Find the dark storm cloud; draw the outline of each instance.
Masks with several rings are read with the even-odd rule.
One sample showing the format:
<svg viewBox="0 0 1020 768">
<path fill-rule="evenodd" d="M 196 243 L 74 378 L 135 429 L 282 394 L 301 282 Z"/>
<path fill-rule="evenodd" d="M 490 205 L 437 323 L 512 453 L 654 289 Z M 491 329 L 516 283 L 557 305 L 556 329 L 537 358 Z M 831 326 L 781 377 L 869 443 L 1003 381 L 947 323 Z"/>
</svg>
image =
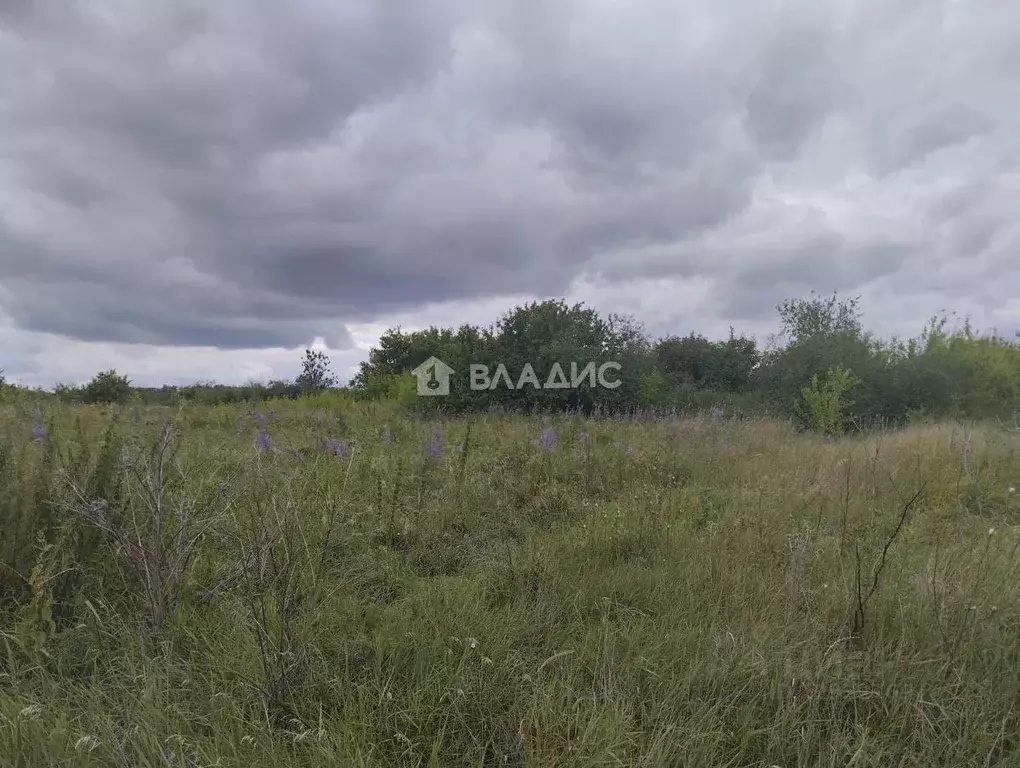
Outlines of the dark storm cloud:
<svg viewBox="0 0 1020 768">
<path fill-rule="evenodd" d="M 1015 264 L 1017 191 L 996 178 L 1020 162 L 1017 103 L 1019 10 L 952 2 L 712 2 L 533 0 L 512 3 L 228 0 L 219 3 L 106 0 L 79 4 L 5 1 L 0 4 L 0 283 L 6 290 L 2 309 L 18 326 L 90 340 L 230 347 L 294 346 L 324 333 L 340 347 L 352 343 L 344 325 L 443 301 L 513 294 L 557 295 L 583 274 L 611 283 L 639 277 L 709 278 L 720 317 L 760 320 L 783 297 L 812 288 L 853 292 L 873 284 L 970 296 L 989 278 L 1020 289 Z"/>
</svg>

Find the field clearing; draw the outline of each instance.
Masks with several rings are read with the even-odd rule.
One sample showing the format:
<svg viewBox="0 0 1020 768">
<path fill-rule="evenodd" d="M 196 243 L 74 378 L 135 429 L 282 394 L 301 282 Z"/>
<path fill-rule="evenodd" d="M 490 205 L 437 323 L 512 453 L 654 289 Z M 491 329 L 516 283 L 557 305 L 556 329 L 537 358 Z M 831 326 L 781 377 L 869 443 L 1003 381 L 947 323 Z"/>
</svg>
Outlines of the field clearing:
<svg viewBox="0 0 1020 768">
<path fill-rule="evenodd" d="M 837 440 L 797 432 L 784 422 L 711 418 L 601 419 L 493 414 L 446 422 L 416 420 L 380 404 L 321 409 L 282 405 L 256 413 L 233 407 L 169 409 L 52 406 L 35 426 L 28 405 L 0 409 L 0 557 L 7 600 L 0 612 L 0 765 L 37 766 L 924 766 L 1017 765 L 1020 760 L 1020 613 L 1017 552 L 1020 540 L 1020 432 L 996 427 L 943 422 Z"/>
</svg>

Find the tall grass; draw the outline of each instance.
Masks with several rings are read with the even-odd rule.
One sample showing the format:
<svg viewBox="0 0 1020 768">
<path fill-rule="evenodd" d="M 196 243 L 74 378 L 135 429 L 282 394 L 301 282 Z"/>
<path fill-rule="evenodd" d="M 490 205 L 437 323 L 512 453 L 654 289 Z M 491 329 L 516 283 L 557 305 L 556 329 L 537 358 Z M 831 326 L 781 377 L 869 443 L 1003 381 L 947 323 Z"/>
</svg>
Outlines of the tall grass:
<svg viewBox="0 0 1020 768">
<path fill-rule="evenodd" d="M 224 407 L 165 409 L 46 408 L 46 437 L 35 437 L 31 402 L 0 409 L 0 522 L 4 599 L 0 614 L 0 765 L 25 766 L 481 766 L 765 766 L 1014 765 L 1020 757 L 1020 587 L 1018 583 L 1020 434 L 1008 428 L 943 423 L 835 440 L 796 432 L 785 423 L 710 417 L 612 420 L 489 415 L 438 424 L 355 403 L 247 412 Z"/>
</svg>

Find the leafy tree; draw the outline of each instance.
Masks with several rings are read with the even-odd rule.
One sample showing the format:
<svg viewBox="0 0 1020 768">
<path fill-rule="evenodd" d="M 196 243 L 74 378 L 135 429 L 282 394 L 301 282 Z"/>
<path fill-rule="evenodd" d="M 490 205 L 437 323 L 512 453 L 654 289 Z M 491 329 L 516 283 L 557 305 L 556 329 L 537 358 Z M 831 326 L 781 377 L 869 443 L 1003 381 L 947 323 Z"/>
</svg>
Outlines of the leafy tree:
<svg viewBox="0 0 1020 768">
<path fill-rule="evenodd" d="M 891 416 L 882 390 L 888 388 L 890 358 L 883 345 L 862 329 L 858 298 L 842 299 L 834 294 L 826 299 L 813 294 L 811 299 L 791 299 L 777 305 L 783 337 L 787 340 L 786 346 L 767 350 L 755 374 L 756 385 L 769 408 L 775 412 L 798 416 L 796 404 L 801 403 L 803 388 L 812 386 L 812 377 L 837 369 L 852 370 L 858 379 L 857 399 L 847 415 L 862 424 L 872 419 L 888 420 Z"/>
<path fill-rule="evenodd" d="M 812 299 L 787 299 L 777 306 L 781 321 L 782 333 L 794 343 L 803 342 L 815 337 L 850 336 L 859 336 L 862 332 L 861 318 L 862 314 L 859 308 L 860 296 L 840 299 L 837 293 L 823 299 L 812 291 Z"/>
<path fill-rule="evenodd" d="M 708 383 L 710 388 L 733 393 L 742 393 L 751 389 L 754 372 L 762 359 L 754 337 L 737 336 L 732 326 L 727 341 L 717 343 L 720 350 L 716 375 L 709 376 Z"/>
<path fill-rule="evenodd" d="M 419 406 L 455 411 L 474 410 L 496 405 L 510 409 L 529 408 L 591 408 L 593 404 L 636 395 L 640 374 L 651 370 L 642 328 L 631 318 L 612 317 L 607 321 L 581 304 L 569 305 L 558 299 L 515 307 L 488 329 L 465 325 L 456 330 L 433 328 L 406 334 L 398 328 L 387 331 L 361 367 L 352 385 L 360 391 L 387 392 L 391 377 L 409 372 L 433 355 L 453 368 L 450 397 L 423 399 Z M 597 367 L 605 362 L 619 362 L 622 384 L 617 391 L 586 388 L 545 388 L 557 364 L 569 383 L 572 374 L 571 363 L 576 363 L 579 371 L 591 362 Z M 473 363 L 488 366 L 490 389 L 471 390 L 470 367 Z M 520 378 L 529 364 L 539 384 L 537 388 Z M 505 367 L 507 379 L 499 372 L 501 363 Z"/>
<path fill-rule="evenodd" d="M 641 375 L 650 371 L 645 369 L 647 353 L 643 328 L 631 318 L 615 316 L 603 320 L 595 310 L 580 303 L 571 306 L 561 300 L 549 300 L 518 307 L 504 315 L 496 324 L 494 344 L 496 360 L 506 366 L 512 378 L 520 376 L 526 365 L 531 365 L 540 383 L 545 385 L 557 365 L 570 383 L 573 363 L 581 373 L 590 363 L 597 369 L 605 363 L 618 363 L 621 369 L 612 375 L 621 381 L 619 388 L 609 389 L 579 383 L 580 387 L 501 389 L 503 404 L 513 408 L 563 409 L 568 408 L 590 409 L 596 405 L 633 405 L 639 389 Z"/>
<path fill-rule="evenodd" d="M 302 363 L 302 372 L 297 379 L 297 383 L 303 393 L 315 393 L 334 387 L 337 382 L 330 368 L 330 360 L 324 352 L 316 350 L 306 349 L 304 359 Z"/>
<path fill-rule="evenodd" d="M 661 340 L 655 347 L 655 355 L 658 366 L 671 381 L 678 384 L 689 384 L 696 387 L 704 386 L 715 363 L 715 355 L 712 343 L 706 337 L 692 333 L 685 337 L 671 336 Z"/>
<path fill-rule="evenodd" d="M 692 333 L 685 337 L 670 336 L 660 341 L 654 348 L 654 355 L 658 366 L 671 381 L 680 385 L 689 385 L 697 389 L 709 389 L 721 392 L 745 392 L 751 387 L 753 373 L 761 358 L 755 339 L 737 335 L 731 328 L 729 339 L 725 341 L 710 341 L 703 336 Z"/>
<path fill-rule="evenodd" d="M 450 396 L 439 398 L 421 398 L 417 404 L 419 408 L 452 411 L 470 410 L 484 407 L 498 400 L 498 394 L 469 391 L 469 366 L 474 363 L 488 364 L 494 361 L 494 339 L 491 329 L 483 329 L 463 324 L 459 329 L 442 329 L 435 327 L 413 332 L 404 332 L 398 327 L 384 333 L 378 345 L 370 351 L 369 359 L 361 364 L 351 385 L 360 396 L 372 398 L 385 395 L 396 385 L 404 394 L 400 396 L 406 400 L 406 384 L 395 384 L 397 378 L 405 381 L 408 374 L 431 357 L 436 357 L 454 369 Z"/>
<path fill-rule="evenodd" d="M 593 394 L 593 402 L 610 410 L 624 410 L 646 405 L 650 406 L 662 404 L 670 397 L 668 383 L 664 378 L 659 382 L 652 343 L 643 324 L 631 315 L 610 314 L 607 320 L 608 336 L 604 361 L 618 364 L 621 368 L 611 377 L 620 381 L 620 385 L 613 389 L 598 389 Z"/>
<path fill-rule="evenodd" d="M 59 401 L 66 402 L 85 402 L 84 392 L 85 390 L 84 386 L 79 386 L 68 383 L 62 382 L 56 384 L 53 391 Z"/>
<path fill-rule="evenodd" d="M 131 384 L 126 375 L 119 375 L 114 368 L 97 374 L 87 383 L 82 392 L 82 398 L 85 403 L 97 403 L 106 404 L 127 402 L 131 395 Z"/>
</svg>

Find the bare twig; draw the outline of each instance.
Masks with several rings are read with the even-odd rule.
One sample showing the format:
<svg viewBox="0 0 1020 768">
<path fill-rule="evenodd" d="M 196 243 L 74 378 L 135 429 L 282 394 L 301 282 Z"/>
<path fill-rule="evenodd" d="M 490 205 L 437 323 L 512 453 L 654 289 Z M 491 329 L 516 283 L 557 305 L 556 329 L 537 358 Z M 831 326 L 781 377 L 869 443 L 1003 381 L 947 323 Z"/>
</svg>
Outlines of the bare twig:
<svg viewBox="0 0 1020 768">
<path fill-rule="evenodd" d="M 878 589 L 881 575 L 886 565 L 889 551 L 893 543 L 899 536 L 908 517 L 910 511 L 922 496 L 926 485 L 923 484 L 904 505 L 896 525 L 887 539 L 882 551 L 878 564 L 873 573 L 872 584 L 866 595 L 863 594 L 862 587 L 861 557 L 859 547 L 855 544 L 855 582 L 856 604 L 851 627 L 851 636 L 859 637 L 865 628 L 867 605 Z"/>
</svg>

